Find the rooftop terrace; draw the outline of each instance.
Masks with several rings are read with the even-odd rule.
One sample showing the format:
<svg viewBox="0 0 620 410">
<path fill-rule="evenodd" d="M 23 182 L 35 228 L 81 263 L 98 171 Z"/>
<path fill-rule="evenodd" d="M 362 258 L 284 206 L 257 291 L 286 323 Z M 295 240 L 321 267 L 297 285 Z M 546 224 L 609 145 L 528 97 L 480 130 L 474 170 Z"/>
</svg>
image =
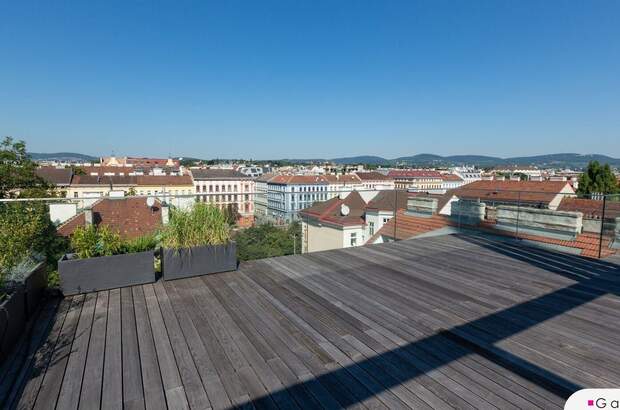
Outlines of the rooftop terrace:
<svg viewBox="0 0 620 410">
<path fill-rule="evenodd" d="M 239 271 L 81 295 L 49 303 L 18 352 L 0 370 L 0 395 L 3 407 L 34 408 L 252 408 L 371 408 L 561 408 L 569 394 L 583 387 L 617 387 L 620 383 L 620 332 L 620 267 L 617 260 L 594 260 L 471 235 L 459 234 L 241 263 Z"/>
</svg>

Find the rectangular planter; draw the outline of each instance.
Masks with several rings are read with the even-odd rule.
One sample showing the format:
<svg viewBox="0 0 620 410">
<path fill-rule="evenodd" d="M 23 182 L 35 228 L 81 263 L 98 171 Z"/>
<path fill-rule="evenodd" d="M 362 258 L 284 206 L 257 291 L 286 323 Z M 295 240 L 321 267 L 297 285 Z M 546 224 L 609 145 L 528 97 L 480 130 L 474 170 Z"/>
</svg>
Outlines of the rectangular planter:
<svg viewBox="0 0 620 410">
<path fill-rule="evenodd" d="M 0 304 L 0 363 L 3 363 L 4 361 L 12 351 L 16 343 L 21 336 L 25 328 L 27 319 L 25 305 L 25 295 L 23 286 L 19 286 L 12 290 L 12 292 L 5 297 Z"/>
<path fill-rule="evenodd" d="M 77 259 L 74 254 L 64 255 L 59 261 L 58 266 L 61 288 L 64 295 L 71 295 L 156 282 L 153 250 L 144 252 L 88 258 L 84 259 Z"/>
<path fill-rule="evenodd" d="M 202 275 L 228 271 L 232 271 L 237 269 L 236 242 L 230 242 L 223 245 L 215 245 L 176 249 L 163 249 L 162 256 L 162 271 L 164 280 L 171 280 Z"/>
<path fill-rule="evenodd" d="M 36 266 L 30 274 L 25 277 L 24 282 L 25 294 L 26 314 L 28 318 L 31 318 L 36 310 L 37 310 L 46 290 L 48 277 L 46 264 L 42 262 Z"/>
</svg>

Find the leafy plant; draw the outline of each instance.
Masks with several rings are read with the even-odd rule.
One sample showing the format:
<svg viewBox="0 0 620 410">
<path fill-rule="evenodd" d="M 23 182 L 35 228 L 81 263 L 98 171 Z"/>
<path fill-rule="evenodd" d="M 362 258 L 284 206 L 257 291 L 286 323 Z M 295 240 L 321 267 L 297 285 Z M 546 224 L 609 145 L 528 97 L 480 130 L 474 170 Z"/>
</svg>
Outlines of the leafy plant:
<svg viewBox="0 0 620 410">
<path fill-rule="evenodd" d="M 230 227 L 224 214 L 220 209 L 210 204 L 202 203 L 196 203 L 191 210 L 172 209 L 169 223 L 161 230 L 161 242 L 164 247 L 177 249 L 198 246 L 224 244 L 230 240 Z"/>
<path fill-rule="evenodd" d="M 79 258 L 85 258 L 114 255 L 128 253 L 134 253 L 152 250 L 156 248 L 158 244 L 158 239 L 156 234 L 151 234 L 145 235 L 132 239 L 122 239 L 118 233 L 114 232 L 105 226 L 96 227 L 92 224 L 85 227 L 78 227 L 74 232 L 71 239 L 71 247 Z"/>
<path fill-rule="evenodd" d="M 122 253 L 122 241 L 119 234 L 111 231 L 110 229 L 104 226 L 98 228 L 93 225 L 89 225 L 85 227 L 79 227 L 75 230 L 71 239 L 71 247 L 79 258 L 87 258 L 101 256 L 107 256 Z"/>
<path fill-rule="evenodd" d="M 50 259 L 54 256 L 50 254 L 58 248 L 55 238 L 55 229 L 49 220 L 45 204 L 33 202 L 14 203 L 0 204 L 0 250 L 0 274 L 5 273 L 33 254 L 41 254 Z"/>
<path fill-rule="evenodd" d="M 135 253 L 147 251 L 152 250 L 156 248 L 158 244 L 158 237 L 154 234 L 148 234 L 135 238 L 124 241 L 122 245 L 123 253 Z"/>
</svg>

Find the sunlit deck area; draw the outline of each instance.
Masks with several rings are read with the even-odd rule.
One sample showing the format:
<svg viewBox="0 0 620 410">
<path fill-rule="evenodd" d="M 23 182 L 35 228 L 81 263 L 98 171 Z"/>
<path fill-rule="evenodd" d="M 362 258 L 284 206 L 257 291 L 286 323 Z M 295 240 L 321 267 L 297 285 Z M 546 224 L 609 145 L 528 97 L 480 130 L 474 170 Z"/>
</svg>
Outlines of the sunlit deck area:
<svg viewBox="0 0 620 410">
<path fill-rule="evenodd" d="M 2 369 L 0 391 L 4 408 L 163 409 L 167 408 L 216 409 L 233 407 L 278 408 L 561 408 L 568 395 L 583 387 L 618 387 L 620 383 L 620 267 L 617 260 L 594 260 L 472 235 L 451 235 L 241 263 L 238 271 L 87 294 L 50 302 L 17 351 Z"/>
</svg>

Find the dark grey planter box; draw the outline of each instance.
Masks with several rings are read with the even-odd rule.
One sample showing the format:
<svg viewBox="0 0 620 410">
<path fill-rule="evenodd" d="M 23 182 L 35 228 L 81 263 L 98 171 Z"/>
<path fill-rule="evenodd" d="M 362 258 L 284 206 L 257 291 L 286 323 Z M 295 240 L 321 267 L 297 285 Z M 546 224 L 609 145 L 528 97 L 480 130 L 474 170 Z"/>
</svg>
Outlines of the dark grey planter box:
<svg viewBox="0 0 620 410">
<path fill-rule="evenodd" d="M 45 293 L 47 286 L 48 277 L 46 264 L 42 262 L 29 274 L 25 277 L 24 282 L 25 294 L 26 314 L 28 318 L 31 318 L 38 307 Z"/>
<path fill-rule="evenodd" d="M 5 291 L 8 293 L 0 303 L 0 364 L 4 361 L 22 335 L 28 321 L 34 317 L 41 301 L 44 296 L 47 285 L 47 267 L 43 261 L 34 267 L 31 272 L 25 275 L 23 280 L 5 283 Z"/>
<path fill-rule="evenodd" d="M 163 249 L 162 256 L 162 271 L 164 280 L 171 280 L 202 275 L 228 271 L 232 271 L 237 269 L 236 242 L 229 242 L 228 244 L 204 246 L 178 249 Z"/>
<path fill-rule="evenodd" d="M 72 295 L 149 283 L 153 283 L 156 279 L 154 265 L 154 251 L 143 252 L 81 259 L 77 259 L 74 254 L 66 254 L 59 260 L 58 267 L 62 294 L 67 295 Z"/>
<path fill-rule="evenodd" d="M 13 289 L 11 293 L 5 296 L 0 305 L 0 364 L 8 357 L 16 343 L 21 336 L 25 327 L 27 319 L 25 305 L 25 295 L 23 285 Z"/>
</svg>

